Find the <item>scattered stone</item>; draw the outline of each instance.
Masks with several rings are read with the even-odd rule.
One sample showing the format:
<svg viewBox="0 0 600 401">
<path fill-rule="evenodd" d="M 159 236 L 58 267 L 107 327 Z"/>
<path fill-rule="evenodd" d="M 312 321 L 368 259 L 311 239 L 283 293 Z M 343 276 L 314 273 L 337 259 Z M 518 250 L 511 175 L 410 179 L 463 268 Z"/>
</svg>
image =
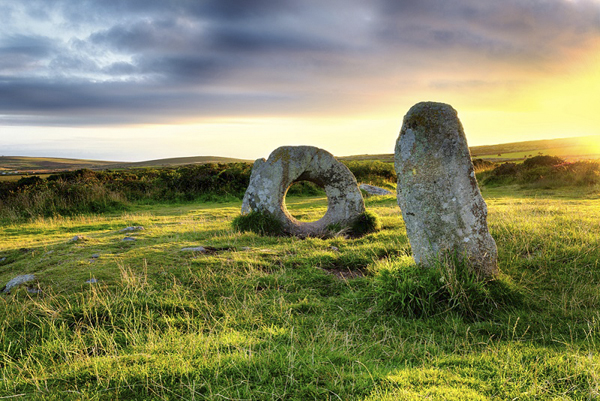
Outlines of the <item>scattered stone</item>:
<svg viewBox="0 0 600 401">
<path fill-rule="evenodd" d="M 99 281 L 95 278 L 91 278 L 91 279 L 85 281 L 85 283 L 91 284 L 96 283 Z"/>
<path fill-rule="evenodd" d="M 121 240 L 124 241 L 136 241 L 136 238 L 132 237 L 125 237 Z"/>
<path fill-rule="evenodd" d="M 28 293 L 34 294 L 38 294 L 42 292 L 41 289 L 32 287 L 27 287 L 26 289 Z"/>
<path fill-rule="evenodd" d="M 68 241 L 71 242 L 76 242 L 85 241 L 86 238 L 85 237 L 80 235 L 77 235 L 75 236 Z"/>
<path fill-rule="evenodd" d="M 200 246 L 196 247 L 189 247 L 183 248 L 179 251 L 188 252 L 197 252 L 206 253 L 207 251 L 208 250 L 204 247 Z"/>
<path fill-rule="evenodd" d="M 246 246 L 244 247 L 242 247 L 241 250 L 243 251 L 247 251 L 251 250 L 251 248 Z"/>
<path fill-rule="evenodd" d="M 442 103 L 422 102 L 412 107 L 405 116 L 395 150 L 395 168 L 398 179 L 397 199 L 402 212 L 415 261 L 426 266 L 450 254 L 467 258 L 483 277 L 497 274 L 497 247 L 487 228 L 487 208 L 479 190 L 464 131 L 456 112 L 451 106 Z"/>
<path fill-rule="evenodd" d="M 142 226 L 131 226 L 124 228 L 118 231 L 121 232 L 128 232 L 145 230 L 146 229 Z"/>
<path fill-rule="evenodd" d="M 394 194 L 392 192 L 386 189 L 368 184 L 361 183 L 359 186 L 360 189 L 364 191 L 368 194 L 372 196 L 377 196 L 390 195 Z"/>
<path fill-rule="evenodd" d="M 310 146 L 286 146 L 274 150 L 267 160 L 259 159 L 255 161 L 250 178 L 250 182 L 244 197 L 241 213 L 244 215 L 254 211 L 269 214 L 273 216 L 282 223 L 284 233 L 301 237 L 327 235 L 329 227 L 333 225 L 343 228 L 349 226 L 365 212 L 364 202 L 355 177 L 345 165 L 338 161 L 328 151 Z M 290 215 L 285 204 L 285 196 L 290 186 L 295 182 L 306 180 L 324 188 L 328 199 L 328 208 L 326 213 L 320 220 L 313 222 L 300 222 Z"/>
<path fill-rule="evenodd" d="M 329 249 L 335 252 L 339 252 L 339 248 L 335 246 L 330 246 Z"/>
<path fill-rule="evenodd" d="M 30 281 L 34 281 L 36 277 L 32 274 L 24 274 L 26 275 L 21 275 L 14 278 L 9 281 L 6 285 L 2 291 L 2 292 L 7 293 L 9 293 L 12 288 L 16 286 Z"/>
<path fill-rule="evenodd" d="M 44 254 L 46 256 L 51 254 L 54 253 L 54 250 L 51 250 L 47 252 Z"/>
<path fill-rule="evenodd" d="M 5 261 L 7 258 L 6 257 L 2 257 L 1 259 L 0 257 L 0 263 Z"/>
<path fill-rule="evenodd" d="M 96 259 L 100 257 L 100 254 L 94 253 L 96 254 L 93 254 L 92 253 L 91 258 Z"/>
</svg>

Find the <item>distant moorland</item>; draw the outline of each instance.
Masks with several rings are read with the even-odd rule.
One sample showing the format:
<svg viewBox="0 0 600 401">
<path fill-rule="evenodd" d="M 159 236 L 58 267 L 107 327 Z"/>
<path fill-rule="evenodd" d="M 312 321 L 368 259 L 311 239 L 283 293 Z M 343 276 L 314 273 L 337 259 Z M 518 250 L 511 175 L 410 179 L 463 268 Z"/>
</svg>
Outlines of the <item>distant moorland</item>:
<svg viewBox="0 0 600 401">
<path fill-rule="evenodd" d="M 148 167 L 170 167 L 194 164 L 246 162 L 250 164 L 253 160 L 214 156 L 205 156 L 170 158 L 135 162 L 124 162 L 61 158 L 13 156 L 0 156 L 0 171 L 6 174 L 33 173 L 41 174 L 66 170 L 73 170 L 85 168 L 94 170 L 139 168 Z M 495 162 L 516 161 L 541 154 L 554 156 L 558 156 L 569 161 L 600 158 L 600 136 L 598 137 L 583 137 L 506 143 L 497 145 L 475 146 L 470 148 L 473 158 L 481 158 Z M 343 161 L 376 160 L 387 162 L 393 162 L 393 154 L 385 154 L 342 156 L 337 158 Z"/>
<path fill-rule="evenodd" d="M 250 162 L 250 160 L 213 156 L 204 156 L 172 158 L 135 162 L 128 162 L 108 161 L 77 159 L 42 157 L 10 156 L 0 156 L 0 171 L 36 172 L 40 173 L 52 171 L 67 170 L 73 170 L 87 168 L 96 170 L 101 169 L 120 169 L 144 167 L 163 167 L 193 164 L 220 163 Z"/>
</svg>

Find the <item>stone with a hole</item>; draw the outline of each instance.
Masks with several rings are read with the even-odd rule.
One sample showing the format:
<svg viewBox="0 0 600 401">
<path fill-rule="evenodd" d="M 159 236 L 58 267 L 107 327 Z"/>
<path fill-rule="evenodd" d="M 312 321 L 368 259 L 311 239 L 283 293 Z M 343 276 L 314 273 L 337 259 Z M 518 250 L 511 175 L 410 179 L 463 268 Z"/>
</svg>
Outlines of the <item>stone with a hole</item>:
<svg viewBox="0 0 600 401">
<path fill-rule="evenodd" d="M 242 214 L 247 214 L 253 211 L 272 215 L 282 223 L 282 228 L 285 234 L 301 237 L 313 236 L 318 237 L 327 236 L 333 227 L 338 230 L 351 226 L 365 211 L 364 202 L 355 177 L 346 166 L 334 158 L 332 154 L 320 148 L 309 146 L 286 146 L 278 148 L 272 152 L 268 159 L 258 159 L 254 164 L 248 188 L 243 199 Z M 285 196 L 290 186 L 297 181 L 309 181 L 323 188 L 327 194 L 328 207 L 324 216 L 315 222 L 300 222 L 289 213 L 285 203 Z"/>
</svg>

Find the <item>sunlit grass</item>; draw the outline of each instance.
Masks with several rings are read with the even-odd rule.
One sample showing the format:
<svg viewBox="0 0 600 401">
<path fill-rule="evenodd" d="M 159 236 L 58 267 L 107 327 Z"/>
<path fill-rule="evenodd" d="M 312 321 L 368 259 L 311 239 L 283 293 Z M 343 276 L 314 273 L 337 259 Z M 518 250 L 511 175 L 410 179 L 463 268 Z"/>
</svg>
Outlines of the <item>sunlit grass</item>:
<svg viewBox="0 0 600 401">
<path fill-rule="evenodd" d="M 24 286 L 0 297 L 0 396 L 33 399 L 355 399 L 595 399 L 600 397 L 600 292 L 600 200 L 589 193 L 588 199 L 577 199 L 575 191 L 564 199 L 543 191 L 514 193 L 498 188 L 486 191 L 490 228 L 499 248 L 500 269 L 524 294 L 523 306 L 505 309 L 483 319 L 468 318 L 453 310 L 417 319 L 382 307 L 376 288 L 382 265 L 407 259 L 410 249 L 395 196 L 367 198 L 367 209 L 379 214 L 384 229 L 359 239 L 306 239 L 266 237 L 231 230 L 230 221 L 239 213 L 240 203 L 137 206 L 133 212 L 64 218 L 41 218 L 25 223 L 0 225 L 0 273 L 0 283 L 24 273 L 35 273 L 41 294 L 29 294 Z M 292 198 L 287 205 L 297 213 L 324 213 L 324 205 L 306 198 Z M 180 251 L 185 247 L 201 245 L 215 249 L 207 254 Z M 125 234 L 117 230 L 134 224 L 144 226 L 144 230 Z M 75 234 L 86 237 L 83 242 L 68 242 Z M 121 241 L 126 235 L 138 239 L 133 242 Z M 99 279 L 94 285 L 84 283 L 91 278 Z"/>
</svg>

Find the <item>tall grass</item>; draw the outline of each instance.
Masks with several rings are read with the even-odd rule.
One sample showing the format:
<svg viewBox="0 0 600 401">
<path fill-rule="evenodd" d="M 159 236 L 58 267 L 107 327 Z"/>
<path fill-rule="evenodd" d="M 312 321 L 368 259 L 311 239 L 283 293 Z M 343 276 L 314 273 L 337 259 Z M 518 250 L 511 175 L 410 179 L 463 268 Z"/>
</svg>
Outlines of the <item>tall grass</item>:
<svg viewBox="0 0 600 401">
<path fill-rule="evenodd" d="M 223 204 L 185 204 L 138 206 L 138 211 L 114 215 L 38 219 L 18 224 L 0 224 L 0 273 L 2 283 L 20 273 L 35 273 L 41 293 L 31 295 L 24 286 L 0 297 L 0 397 L 47 400 L 66 399 L 210 399 L 368 400 L 395 399 L 595 399 L 600 396 L 600 331 L 599 260 L 600 205 L 594 200 L 546 199 L 540 191 L 535 198 L 504 196 L 488 200 L 490 229 L 498 245 L 502 283 L 511 287 L 497 294 L 491 284 L 470 281 L 469 271 L 451 263 L 429 271 L 418 270 L 410 260 L 410 246 L 394 196 L 366 199 L 367 207 L 380 215 L 383 230 L 358 238 L 304 239 L 261 236 L 230 229 L 230 221 L 239 213 L 240 201 Z M 147 229 L 134 234 L 137 242 L 124 243 L 118 229 L 128 225 L 142 225 Z M 197 244 L 212 248 L 209 254 L 182 252 L 180 248 Z M 68 243 L 74 233 L 85 233 L 86 242 Z M 522 298 L 501 298 L 513 288 Z M 84 283 L 91 277 L 99 279 L 94 285 Z"/>
</svg>

